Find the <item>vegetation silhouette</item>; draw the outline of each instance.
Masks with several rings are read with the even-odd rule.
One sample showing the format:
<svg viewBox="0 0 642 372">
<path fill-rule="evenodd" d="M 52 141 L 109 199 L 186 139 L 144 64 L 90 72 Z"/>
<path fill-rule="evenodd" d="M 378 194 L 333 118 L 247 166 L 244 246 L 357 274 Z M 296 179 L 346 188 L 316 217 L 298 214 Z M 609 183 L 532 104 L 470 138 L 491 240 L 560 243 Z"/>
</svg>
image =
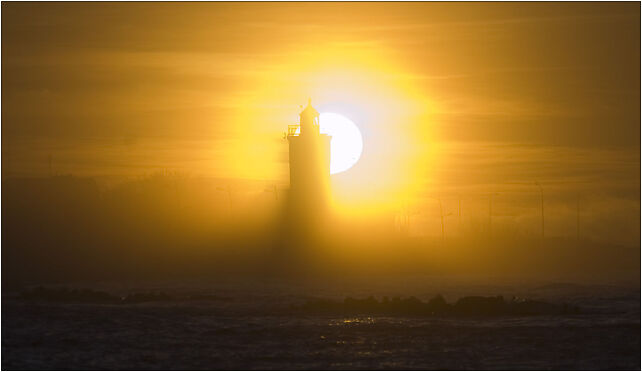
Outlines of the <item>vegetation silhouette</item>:
<svg viewBox="0 0 642 372">
<path fill-rule="evenodd" d="M 37 178 L 5 178 L 2 182 L 2 232 L 3 288 L 19 288 L 24 285 L 89 280 L 117 280 L 226 277 L 231 274 L 262 276 L 267 273 L 297 271 L 302 275 L 345 275 L 422 274 L 493 278 L 509 277 L 539 279 L 553 277 L 569 281 L 580 279 L 631 280 L 639 275 L 640 247 L 594 242 L 585 235 L 580 241 L 574 236 L 567 238 L 546 237 L 543 245 L 540 237 L 515 234 L 495 221 L 492 242 L 485 238 L 483 230 L 467 229 L 437 237 L 402 235 L 394 230 L 394 215 L 387 220 L 358 221 L 330 220 L 313 235 L 300 233 L 295 240 L 291 233 L 301 227 L 301 221 L 286 213 L 290 201 L 288 192 L 280 189 L 278 201 L 274 195 L 274 185 L 268 193 L 264 182 L 196 178 L 174 173 L 161 172 L 107 187 L 100 187 L 96 179 L 69 175 Z M 301 213 L 309 213 L 313 222 L 317 209 L 305 209 Z M 234 200 L 235 209 L 229 210 L 230 199 Z M 223 187 L 226 192 L 218 192 L 217 187 Z"/>
</svg>

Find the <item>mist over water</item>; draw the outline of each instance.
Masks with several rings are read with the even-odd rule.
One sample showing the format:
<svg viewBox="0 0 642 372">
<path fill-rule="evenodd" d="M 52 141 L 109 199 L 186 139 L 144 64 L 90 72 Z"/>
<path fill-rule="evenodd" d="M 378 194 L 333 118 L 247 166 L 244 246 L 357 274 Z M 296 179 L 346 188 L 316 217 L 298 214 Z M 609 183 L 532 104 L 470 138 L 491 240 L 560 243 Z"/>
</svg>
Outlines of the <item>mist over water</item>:
<svg viewBox="0 0 642 372">
<path fill-rule="evenodd" d="M 131 275 L 143 278 L 167 275 L 210 277 L 232 272 L 266 276 L 295 257 L 305 260 L 294 265 L 304 272 L 324 274 L 402 275 L 413 274 L 476 277 L 484 282 L 499 279 L 619 281 L 636 279 L 639 269 L 639 246 L 635 240 L 639 233 L 639 200 L 623 186 L 614 186 L 605 179 L 600 187 L 582 184 L 579 239 L 577 235 L 577 197 L 570 184 L 559 179 L 545 183 L 545 238 L 541 238 L 540 199 L 535 185 L 505 183 L 493 200 L 491 221 L 488 214 L 487 186 L 482 181 L 440 193 L 444 223 L 443 235 L 438 201 L 427 192 L 404 205 L 355 217 L 333 210 L 314 238 L 304 237 L 293 243 L 290 238 L 306 228 L 303 221 L 285 219 L 288 189 L 275 182 L 207 178 L 169 172 L 158 172 L 148 176 L 106 184 L 98 177 L 55 176 L 51 177 L 5 177 L 3 181 L 3 258 L 7 264 L 3 284 L 66 279 L 117 279 Z M 321 224 L 321 210 L 309 210 L 312 224 Z M 462 206 L 461 219 L 458 214 L 459 202 Z M 611 166 L 603 172 L 615 172 Z M 286 244 L 289 253 L 283 254 Z"/>
</svg>

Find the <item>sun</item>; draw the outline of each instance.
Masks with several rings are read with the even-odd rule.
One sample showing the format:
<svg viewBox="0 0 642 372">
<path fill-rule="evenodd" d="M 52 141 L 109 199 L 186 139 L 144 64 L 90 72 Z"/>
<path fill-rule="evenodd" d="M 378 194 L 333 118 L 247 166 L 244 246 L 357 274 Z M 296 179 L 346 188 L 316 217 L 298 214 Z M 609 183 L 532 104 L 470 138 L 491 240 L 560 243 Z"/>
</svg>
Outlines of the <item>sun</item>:
<svg viewBox="0 0 642 372">
<path fill-rule="evenodd" d="M 321 113 L 319 120 L 320 126 L 320 131 L 331 136 L 331 153 L 330 174 L 335 174 L 343 172 L 349 169 L 356 164 L 361 156 L 363 148 L 363 143 L 361 133 L 359 129 L 354 122 L 342 115 L 335 113 Z"/>
</svg>

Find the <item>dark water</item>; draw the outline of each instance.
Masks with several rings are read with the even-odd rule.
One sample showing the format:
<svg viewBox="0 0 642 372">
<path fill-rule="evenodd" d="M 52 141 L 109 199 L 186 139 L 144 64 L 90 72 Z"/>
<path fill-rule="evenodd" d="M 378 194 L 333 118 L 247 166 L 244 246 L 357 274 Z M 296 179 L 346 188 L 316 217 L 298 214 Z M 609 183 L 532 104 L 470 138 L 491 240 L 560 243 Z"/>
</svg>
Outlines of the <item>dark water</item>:
<svg viewBox="0 0 642 372">
<path fill-rule="evenodd" d="M 349 369 L 627 369 L 640 369 L 640 288 L 592 287 L 557 285 L 520 289 L 519 293 L 535 298 L 579 304 L 584 312 L 578 315 L 472 319 L 352 316 L 323 316 L 291 312 L 289 307 L 310 297 L 310 293 L 300 288 L 287 288 L 258 284 L 241 287 L 223 286 L 207 289 L 184 286 L 164 287 L 169 293 L 216 293 L 220 297 L 205 301 L 182 301 L 119 305 L 29 303 L 15 298 L 9 293 L 3 293 L 2 312 L 2 369 Z M 452 300 L 459 292 L 495 294 L 500 290 L 507 294 L 515 288 L 453 288 L 446 297 Z M 329 290 L 314 296 L 337 297 L 348 294 L 358 296 L 362 291 Z M 414 294 L 426 299 L 429 294 Z"/>
</svg>

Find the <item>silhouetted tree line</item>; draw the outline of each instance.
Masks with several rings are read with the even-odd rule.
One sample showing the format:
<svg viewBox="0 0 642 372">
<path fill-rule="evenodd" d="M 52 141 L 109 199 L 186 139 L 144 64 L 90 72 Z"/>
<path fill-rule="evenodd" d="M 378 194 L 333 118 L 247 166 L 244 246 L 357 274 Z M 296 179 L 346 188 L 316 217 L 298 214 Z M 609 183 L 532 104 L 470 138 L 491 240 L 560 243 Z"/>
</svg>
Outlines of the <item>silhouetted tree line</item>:
<svg viewBox="0 0 642 372">
<path fill-rule="evenodd" d="M 324 227 L 317 239 L 299 240 L 279 257 L 276 248 L 302 228 L 299 220 L 280 219 L 277 209 L 288 196 L 276 200 L 274 191 L 265 192 L 262 184 L 253 197 L 241 196 L 237 187 L 220 187 L 220 180 L 192 179 L 174 174 L 159 173 L 101 190 L 94 179 L 69 176 L 34 178 L 7 178 L 2 181 L 2 281 L 4 288 L 46 283 L 90 280 L 169 279 L 173 277 L 211 277 L 230 273 L 261 274 L 269 271 L 281 273 L 294 270 L 306 274 L 315 270 L 333 275 L 337 273 L 414 273 L 544 277 L 577 276 L 615 278 L 639 277 L 640 246 L 628 247 L 554 238 L 540 239 L 508 238 L 496 233 L 491 241 L 468 236 L 444 241 L 427 237 L 400 237 L 381 227 L 358 218 Z M 273 205 L 269 208 L 262 204 L 266 199 Z M 297 255 L 304 257 L 300 261 L 289 259 Z"/>
<path fill-rule="evenodd" d="M 166 277 L 188 273 L 195 275 L 212 275 L 240 265 L 229 265 L 252 258 L 243 253 L 258 247 L 265 229 L 250 220 L 240 224 L 233 223 L 227 194 L 217 192 L 215 186 L 202 182 L 193 182 L 175 175 L 157 174 L 101 191 L 94 179 L 69 176 L 58 176 L 42 178 L 9 178 L 2 181 L 2 263 L 3 286 L 14 286 L 35 282 L 105 279 Z"/>
</svg>

